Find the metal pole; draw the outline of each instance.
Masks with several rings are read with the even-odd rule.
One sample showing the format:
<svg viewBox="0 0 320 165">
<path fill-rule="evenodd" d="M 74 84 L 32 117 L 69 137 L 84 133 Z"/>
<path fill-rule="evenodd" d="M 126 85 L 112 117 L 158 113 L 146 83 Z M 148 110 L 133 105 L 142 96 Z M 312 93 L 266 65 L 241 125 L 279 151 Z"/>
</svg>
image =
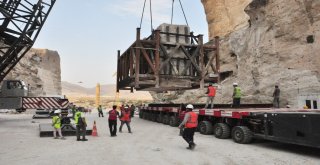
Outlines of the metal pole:
<svg viewBox="0 0 320 165">
<path fill-rule="evenodd" d="M 205 70 L 204 59 L 203 44 L 203 35 L 198 35 L 199 39 L 198 39 L 199 41 L 200 51 L 199 50 L 200 55 L 200 59 L 199 64 L 200 62 L 201 76 L 200 85 L 200 89 L 203 89 L 204 88 L 204 84 L 205 72 L 206 74 Z"/>
<path fill-rule="evenodd" d="M 160 70 L 159 72 L 160 66 L 160 30 L 155 30 L 155 40 L 156 44 L 155 51 L 155 68 L 156 74 L 155 72 L 156 80 L 156 88 L 159 88 L 160 84 L 160 80 L 159 75 L 160 77 Z"/>
<path fill-rule="evenodd" d="M 220 82 L 220 61 L 219 46 L 219 36 L 216 36 L 215 39 L 216 53 L 215 52 L 216 56 L 216 67 L 217 73 L 215 74 L 218 74 L 218 82 Z"/>
</svg>

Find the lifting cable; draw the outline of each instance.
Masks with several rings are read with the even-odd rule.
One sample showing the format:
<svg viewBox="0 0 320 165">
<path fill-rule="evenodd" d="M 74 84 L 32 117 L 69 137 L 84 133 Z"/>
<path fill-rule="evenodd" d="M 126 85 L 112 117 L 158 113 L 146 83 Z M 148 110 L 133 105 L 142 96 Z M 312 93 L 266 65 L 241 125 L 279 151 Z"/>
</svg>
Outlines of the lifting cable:
<svg viewBox="0 0 320 165">
<path fill-rule="evenodd" d="M 189 26 L 188 23 L 185 12 L 184 11 L 183 6 L 181 0 L 179 0 L 179 3 L 184 16 L 184 18 L 186 22 L 187 26 Z M 172 0 L 172 5 L 171 18 L 171 25 L 173 21 L 173 16 L 174 4 L 174 0 Z"/>
<path fill-rule="evenodd" d="M 151 32 L 153 29 L 153 25 L 152 10 L 152 4 L 151 0 L 149 0 L 150 8 L 150 12 L 151 26 Z M 145 8 L 146 4 L 146 0 L 144 0 L 143 10 L 142 13 L 140 23 L 140 30 L 142 26 L 142 23 L 144 15 Z"/>
</svg>

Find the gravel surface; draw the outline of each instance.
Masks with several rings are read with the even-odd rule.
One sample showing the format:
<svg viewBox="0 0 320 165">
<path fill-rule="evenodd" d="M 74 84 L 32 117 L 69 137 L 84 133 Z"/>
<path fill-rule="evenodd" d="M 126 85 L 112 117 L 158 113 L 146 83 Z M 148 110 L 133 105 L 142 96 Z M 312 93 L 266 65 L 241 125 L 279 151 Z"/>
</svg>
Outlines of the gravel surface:
<svg viewBox="0 0 320 165">
<path fill-rule="evenodd" d="M 93 119 L 97 121 L 98 137 L 94 137 L 88 136 L 89 142 L 76 141 L 75 137 L 66 136 L 66 140 L 54 139 L 50 137 L 39 138 L 39 123 L 47 123 L 51 121 L 50 119 L 32 119 L 32 114 L 10 114 L 0 113 L 0 165 L 36 165 L 40 164 L 53 165 L 65 164 L 70 165 L 96 165 L 100 164 L 145 165 L 211 165 L 217 165 L 221 164 L 232 165 L 237 164 L 242 165 L 273 164 L 280 165 L 284 164 L 297 165 L 316 165 L 320 164 L 320 149 L 311 148 L 294 145 L 284 144 L 259 140 L 251 144 L 242 145 L 234 143 L 231 139 L 223 140 L 217 139 L 210 135 L 195 134 L 195 142 L 198 146 L 192 151 L 186 149 L 187 145 L 180 135 L 178 136 L 179 130 L 169 126 L 140 119 L 136 115 L 131 123 L 133 134 L 128 133 L 126 126 L 123 129 L 123 133 L 117 133 L 118 137 L 110 137 L 108 130 L 107 118 L 98 118 L 96 113 L 86 115 L 90 123 L 89 127 L 92 128 Z"/>
</svg>

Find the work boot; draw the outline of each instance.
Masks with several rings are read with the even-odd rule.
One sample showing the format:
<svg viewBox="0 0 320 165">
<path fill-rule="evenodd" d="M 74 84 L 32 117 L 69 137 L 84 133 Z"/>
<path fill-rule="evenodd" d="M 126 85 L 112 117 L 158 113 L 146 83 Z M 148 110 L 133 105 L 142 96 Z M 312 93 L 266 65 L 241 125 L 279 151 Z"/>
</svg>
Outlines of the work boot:
<svg viewBox="0 0 320 165">
<path fill-rule="evenodd" d="M 81 139 L 77 139 L 77 141 L 81 141 Z"/>
<path fill-rule="evenodd" d="M 65 137 L 62 137 L 59 139 L 64 140 L 65 140 Z"/>
<path fill-rule="evenodd" d="M 195 142 L 194 144 L 193 142 L 191 145 L 191 150 L 193 150 L 196 146 Z"/>
<path fill-rule="evenodd" d="M 190 145 L 189 147 L 187 147 L 185 148 L 191 150 L 191 149 Z"/>
<path fill-rule="evenodd" d="M 82 141 L 88 141 L 88 139 L 82 139 Z"/>
<path fill-rule="evenodd" d="M 54 139 L 58 139 L 58 137 L 54 137 Z"/>
</svg>

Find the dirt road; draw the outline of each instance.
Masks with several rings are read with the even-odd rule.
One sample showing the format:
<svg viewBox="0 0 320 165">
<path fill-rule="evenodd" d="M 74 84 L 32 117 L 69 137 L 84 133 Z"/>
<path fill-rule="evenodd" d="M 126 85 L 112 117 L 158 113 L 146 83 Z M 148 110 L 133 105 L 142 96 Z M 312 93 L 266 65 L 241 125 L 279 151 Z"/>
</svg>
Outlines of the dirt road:
<svg viewBox="0 0 320 165">
<path fill-rule="evenodd" d="M 273 164 L 280 165 L 284 164 L 297 165 L 317 165 L 320 161 L 320 150 L 316 149 L 292 145 L 263 141 L 257 141 L 252 144 L 243 145 L 234 143 L 231 139 L 225 140 L 216 139 L 211 135 L 202 135 L 196 132 L 195 139 L 197 145 L 196 149 L 192 151 L 186 149 L 187 144 L 183 140 L 178 134 L 178 129 L 165 125 L 144 120 L 134 117 L 132 123 L 133 134 L 129 134 L 125 126 L 122 133 L 117 133 L 118 137 L 110 137 L 107 128 L 107 118 L 98 118 L 96 114 L 86 115 L 90 122 L 92 127 L 93 120 L 97 121 L 98 137 L 88 137 L 89 141 L 85 142 L 75 140 L 75 137 L 69 137 L 65 140 L 59 140 L 51 138 L 39 138 L 39 123 L 51 122 L 49 119 L 31 119 L 32 114 L 0 114 L 0 164 L 3 165 L 38 165 L 42 164 L 51 165 L 65 164 L 72 165 L 84 165 L 117 164 L 128 165 L 193 165 L 217 165 L 222 164 L 231 165 L 235 164 L 242 165 Z"/>
</svg>

